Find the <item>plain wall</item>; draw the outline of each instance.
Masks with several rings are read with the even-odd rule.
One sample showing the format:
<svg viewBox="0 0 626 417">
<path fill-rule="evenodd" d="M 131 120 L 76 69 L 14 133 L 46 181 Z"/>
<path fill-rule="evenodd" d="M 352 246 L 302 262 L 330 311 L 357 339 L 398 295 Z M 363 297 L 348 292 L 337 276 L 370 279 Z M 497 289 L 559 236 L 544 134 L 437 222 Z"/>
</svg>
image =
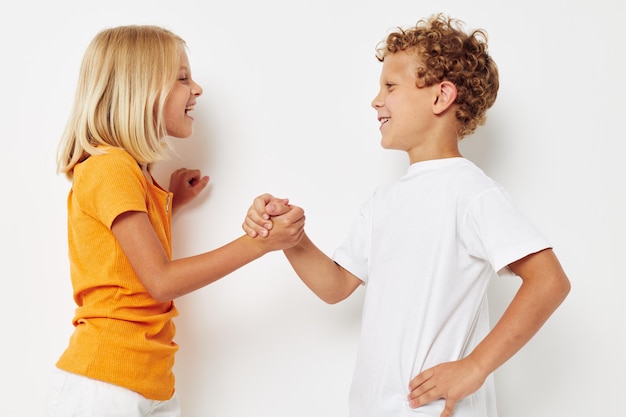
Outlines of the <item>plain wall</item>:
<svg viewBox="0 0 626 417">
<path fill-rule="evenodd" d="M 66 197 L 70 182 L 55 173 L 55 149 L 70 110 L 81 57 L 89 41 L 101 28 L 123 24 L 158 24 L 173 30 L 187 40 L 193 76 L 205 89 L 195 112 L 197 121 L 193 138 L 173 141 L 179 156 L 157 166 L 156 177 L 167 186 L 169 172 L 178 166 L 196 167 L 212 177 L 208 191 L 174 220 L 176 258 L 213 249 L 239 236 L 246 211 L 255 196 L 268 191 L 306 209 L 308 234 L 329 255 L 343 239 L 360 203 L 380 184 L 395 179 L 407 169 L 405 154 L 381 149 L 376 115 L 369 105 L 377 91 L 380 68 L 373 50 L 391 28 L 410 24 L 439 10 L 465 20 L 466 27 L 487 29 L 491 53 L 500 68 L 501 89 L 486 125 L 462 142 L 462 151 L 508 190 L 524 213 L 549 237 L 573 285 L 569 298 L 528 345 L 496 372 L 498 406 L 502 417 L 531 417 L 623 415 L 622 395 L 626 363 L 626 314 L 624 269 L 626 193 L 625 143 L 624 6 L 613 0 L 554 2 L 533 0 L 508 4 L 496 0 L 421 2 L 410 0 L 229 1 L 219 2 L 110 0 L 106 2 L 24 0 L 0 5 L 2 161 L 1 268 L 3 291 L 0 313 L 3 317 L 0 416 L 42 416 L 48 373 L 68 342 L 73 311 L 66 247 Z M 359 331 L 363 288 L 345 302 L 330 306 L 317 299 L 299 280 L 280 252 L 270 254 L 218 282 L 177 300 L 179 352 L 174 370 L 185 417 L 321 417 L 347 417 L 347 399 Z M 514 278 L 494 281 L 489 294 L 494 321 L 501 314 L 520 283 Z"/>
</svg>

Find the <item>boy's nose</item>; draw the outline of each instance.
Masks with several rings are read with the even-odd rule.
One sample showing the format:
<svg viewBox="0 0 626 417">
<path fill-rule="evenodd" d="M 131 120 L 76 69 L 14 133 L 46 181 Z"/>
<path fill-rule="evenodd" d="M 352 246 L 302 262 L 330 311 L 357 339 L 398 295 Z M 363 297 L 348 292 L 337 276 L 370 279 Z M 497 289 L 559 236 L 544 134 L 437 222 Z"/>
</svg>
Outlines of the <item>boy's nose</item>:
<svg viewBox="0 0 626 417">
<path fill-rule="evenodd" d="M 378 93 L 374 98 L 371 103 L 371 105 L 375 110 L 383 106 L 382 101 L 380 98 L 380 93 Z"/>
</svg>

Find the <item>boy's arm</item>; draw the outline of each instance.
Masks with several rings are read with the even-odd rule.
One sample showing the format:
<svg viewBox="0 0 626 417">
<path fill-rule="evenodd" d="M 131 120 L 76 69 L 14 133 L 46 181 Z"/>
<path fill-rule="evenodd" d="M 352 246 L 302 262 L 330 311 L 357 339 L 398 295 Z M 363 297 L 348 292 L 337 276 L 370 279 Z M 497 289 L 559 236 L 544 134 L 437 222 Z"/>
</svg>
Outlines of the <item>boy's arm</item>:
<svg viewBox="0 0 626 417">
<path fill-rule="evenodd" d="M 305 284 L 321 299 L 329 304 L 333 304 L 343 300 L 353 293 L 362 281 L 339 265 L 314 245 L 305 232 L 300 241 L 296 246 L 283 250 L 287 258 L 294 270 Z"/>
<path fill-rule="evenodd" d="M 481 343 L 465 358 L 458 361 L 440 364 L 417 375 L 410 383 L 409 405 L 415 408 L 438 399 L 445 399 L 445 408 L 441 415 L 443 417 L 451 416 L 457 402 L 480 388 L 488 376 L 523 347 L 535 334 L 566 297 L 570 289 L 570 283 L 552 249 L 547 249 L 527 256 L 509 265 L 510 269 L 522 278 L 522 285 L 499 321 Z"/>
<path fill-rule="evenodd" d="M 304 232 L 299 244 L 283 251 L 295 271 L 301 279 L 319 298 L 330 304 L 334 304 L 348 297 L 362 282 L 361 280 L 340 266 L 315 246 Z M 287 199 L 278 199 L 269 194 L 264 194 L 257 197 L 249 209 L 242 227 L 249 236 L 254 238 L 263 239 L 271 235 L 274 222 L 280 221 L 291 209 Z"/>
</svg>

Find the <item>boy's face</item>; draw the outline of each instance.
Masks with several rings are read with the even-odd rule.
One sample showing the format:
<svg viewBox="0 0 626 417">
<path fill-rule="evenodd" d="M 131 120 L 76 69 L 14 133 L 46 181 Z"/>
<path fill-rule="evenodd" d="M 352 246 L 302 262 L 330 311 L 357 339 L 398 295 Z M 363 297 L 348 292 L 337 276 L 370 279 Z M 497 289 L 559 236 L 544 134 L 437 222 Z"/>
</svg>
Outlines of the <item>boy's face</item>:
<svg viewBox="0 0 626 417">
<path fill-rule="evenodd" d="M 416 84 L 416 76 L 418 65 L 418 57 L 413 53 L 403 51 L 387 55 L 384 60 L 380 80 L 380 91 L 372 102 L 372 106 L 377 112 L 382 137 L 381 144 L 384 148 L 406 151 L 410 156 L 419 153 L 421 148 L 425 146 L 433 125 L 433 115 L 432 104 L 436 99 L 435 86 L 418 88 Z"/>
</svg>

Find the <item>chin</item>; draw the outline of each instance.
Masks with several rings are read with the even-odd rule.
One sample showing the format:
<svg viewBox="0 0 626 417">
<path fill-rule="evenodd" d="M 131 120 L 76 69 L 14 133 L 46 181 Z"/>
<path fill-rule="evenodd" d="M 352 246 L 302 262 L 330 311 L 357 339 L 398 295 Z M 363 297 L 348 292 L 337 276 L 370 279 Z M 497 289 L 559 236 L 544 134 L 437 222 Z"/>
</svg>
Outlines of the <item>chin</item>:
<svg viewBox="0 0 626 417">
<path fill-rule="evenodd" d="M 383 137 L 380 142 L 381 147 L 384 149 L 391 150 L 395 148 L 392 145 L 391 141 Z"/>
<path fill-rule="evenodd" d="M 190 137 L 192 135 L 193 131 L 189 130 L 191 131 L 186 131 L 182 132 L 178 131 L 179 132 L 168 132 L 168 135 L 175 138 L 182 139 L 186 139 Z"/>
</svg>

